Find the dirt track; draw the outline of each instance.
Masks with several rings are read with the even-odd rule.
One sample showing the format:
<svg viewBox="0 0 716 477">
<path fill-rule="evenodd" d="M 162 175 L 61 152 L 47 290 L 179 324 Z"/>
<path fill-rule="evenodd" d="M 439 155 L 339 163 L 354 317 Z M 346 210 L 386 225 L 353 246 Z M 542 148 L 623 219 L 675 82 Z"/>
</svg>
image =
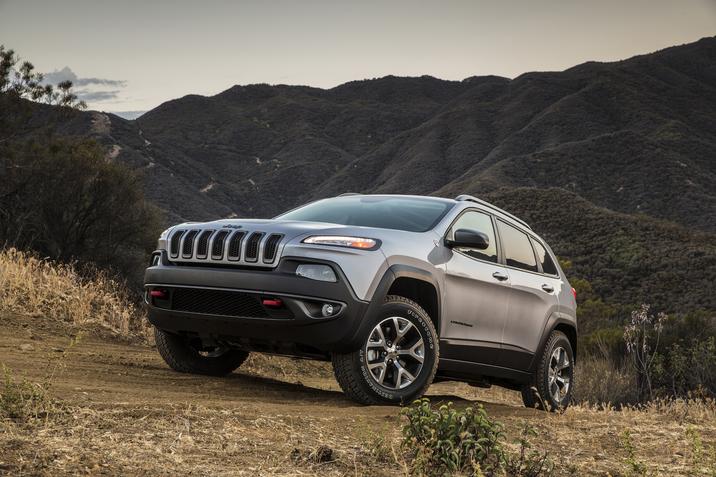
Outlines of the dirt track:
<svg viewBox="0 0 716 477">
<path fill-rule="evenodd" d="M 145 345 L 125 343 L 110 334 L 91 330 L 59 361 L 75 330 L 43 320 L 5 315 L 0 330 L 0 359 L 16 376 L 41 383 L 60 362 L 50 390 L 68 410 L 65 417 L 36 428 L 4 422 L 0 428 L 0 473 L 23 474 L 99 473 L 225 475 L 304 474 L 393 475 L 405 472 L 398 439 L 400 420 L 396 407 L 359 407 L 342 396 L 326 365 L 278 358 L 255 359 L 227 378 L 210 378 L 176 373 L 167 368 L 155 350 Z M 549 438 L 542 448 L 554 456 L 561 471 L 573 469 L 600 475 L 622 468 L 623 454 L 617 437 L 624 427 L 651 437 L 651 442 L 638 443 L 675 472 L 686 458 L 679 448 L 683 424 L 662 425 L 663 417 L 577 411 L 558 416 L 519 407 L 514 393 L 478 390 L 462 384 L 442 383 L 432 386 L 429 397 L 434 401 L 453 401 L 460 407 L 480 398 L 491 415 L 506 423 L 508 435 L 516 436 L 523 421 L 529 421 Z M 316 451 L 323 445 L 333 450 L 329 463 L 316 462 Z M 706 441 L 716 438 L 712 422 L 704 428 Z"/>
</svg>

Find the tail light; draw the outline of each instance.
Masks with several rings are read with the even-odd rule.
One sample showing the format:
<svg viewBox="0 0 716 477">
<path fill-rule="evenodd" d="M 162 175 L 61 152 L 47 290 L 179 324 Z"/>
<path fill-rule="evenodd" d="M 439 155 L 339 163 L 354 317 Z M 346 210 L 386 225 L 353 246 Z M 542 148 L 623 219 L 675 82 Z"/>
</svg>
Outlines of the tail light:
<svg viewBox="0 0 716 477">
<path fill-rule="evenodd" d="M 576 303 L 577 296 L 577 292 L 575 288 L 573 287 L 572 286 L 571 290 L 574 297 Z"/>
</svg>

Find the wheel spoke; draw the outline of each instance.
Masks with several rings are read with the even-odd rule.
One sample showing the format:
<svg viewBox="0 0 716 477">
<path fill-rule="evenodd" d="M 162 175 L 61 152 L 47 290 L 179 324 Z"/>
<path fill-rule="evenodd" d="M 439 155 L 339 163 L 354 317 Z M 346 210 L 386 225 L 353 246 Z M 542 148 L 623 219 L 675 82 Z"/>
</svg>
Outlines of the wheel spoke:
<svg viewBox="0 0 716 477">
<path fill-rule="evenodd" d="M 550 361 L 550 365 L 548 371 L 548 385 L 549 393 L 558 404 L 568 395 L 570 389 L 571 371 L 571 363 L 567 352 L 565 348 L 559 347 L 553 351 Z"/>
<path fill-rule="evenodd" d="M 397 351 L 399 355 L 405 355 L 409 356 L 414 359 L 420 363 L 423 363 L 424 359 L 424 343 L 422 337 L 413 345 L 407 349 L 402 349 Z"/>
<path fill-rule="evenodd" d="M 399 389 L 409 385 L 415 380 L 415 376 L 412 374 L 397 361 L 394 361 L 394 365 L 398 372 L 397 371 L 396 385 L 396 389 Z M 407 379 L 405 385 L 402 384 L 403 378 Z"/>
<path fill-rule="evenodd" d="M 411 322 L 402 318 L 397 317 L 393 317 L 392 319 L 395 330 L 396 336 L 393 344 L 397 345 L 413 326 Z M 400 326 L 402 320 L 404 325 L 402 328 L 402 330 Z"/>
<path fill-rule="evenodd" d="M 376 380 L 376 381 L 382 384 L 385 378 L 387 366 L 383 361 L 367 365 Z M 374 370 L 376 369 L 380 370 L 378 376 L 375 375 Z"/>
<path fill-rule="evenodd" d="M 379 347 L 386 348 L 386 340 L 381 326 L 379 325 L 374 328 L 371 334 L 366 347 Z M 378 341 L 374 340 L 376 334 L 378 337 Z"/>
</svg>

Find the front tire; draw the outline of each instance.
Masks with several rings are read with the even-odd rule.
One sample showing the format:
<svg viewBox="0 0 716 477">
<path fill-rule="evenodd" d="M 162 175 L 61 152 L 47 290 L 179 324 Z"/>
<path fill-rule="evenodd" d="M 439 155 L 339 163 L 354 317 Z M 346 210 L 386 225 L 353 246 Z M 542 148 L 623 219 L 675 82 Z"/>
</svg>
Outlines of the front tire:
<svg viewBox="0 0 716 477">
<path fill-rule="evenodd" d="M 214 347 L 204 347 L 198 340 L 195 342 L 179 335 L 169 333 L 154 327 L 154 333 L 156 346 L 159 353 L 167 364 L 176 371 L 185 373 L 215 376 L 224 376 L 238 368 L 248 357 L 248 352 L 230 348 Z"/>
<path fill-rule="evenodd" d="M 439 358 L 439 346 L 437 333 L 430 317 L 416 302 L 400 296 L 387 296 L 377 315 L 372 321 L 365 336 L 361 337 L 361 349 L 348 353 L 334 353 L 332 359 L 335 377 L 344 393 L 351 399 L 362 404 L 397 404 L 409 402 L 422 396 L 431 384 L 436 372 Z"/>
<path fill-rule="evenodd" d="M 554 330 L 551 334 L 540 356 L 532 385 L 523 387 L 521 391 L 523 402 L 526 407 L 547 410 L 551 412 L 566 409 L 571 402 L 574 386 L 574 355 L 570 341 L 564 333 Z"/>
</svg>

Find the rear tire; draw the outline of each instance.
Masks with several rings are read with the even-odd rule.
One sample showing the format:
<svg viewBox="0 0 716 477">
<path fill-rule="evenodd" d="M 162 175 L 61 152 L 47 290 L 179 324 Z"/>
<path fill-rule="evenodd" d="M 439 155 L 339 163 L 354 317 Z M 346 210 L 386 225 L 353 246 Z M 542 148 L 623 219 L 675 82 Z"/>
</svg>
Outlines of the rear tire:
<svg viewBox="0 0 716 477">
<path fill-rule="evenodd" d="M 176 371 L 185 373 L 215 376 L 224 376 L 238 368 L 248 357 L 249 353 L 244 351 L 228 348 L 204 348 L 179 335 L 169 333 L 154 327 L 154 333 L 156 346 L 159 353 L 167 364 Z"/>
<path fill-rule="evenodd" d="M 531 384 L 523 387 L 521 391 L 523 403 L 526 407 L 547 410 L 551 412 L 566 409 L 571 402 L 574 386 L 574 357 L 571 343 L 565 334 L 560 331 L 555 330 L 551 334 L 539 358 L 538 366 Z"/>
<path fill-rule="evenodd" d="M 438 335 L 428 314 L 414 301 L 398 296 L 387 296 L 379 312 L 367 328 L 366 335 L 361 337 L 361 349 L 348 353 L 334 353 L 332 359 L 335 377 L 344 393 L 351 399 L 361 404 L 399 404 L 409 402 L 422 396 L 431 384 L 437 370 L 439 355 Z"/>
</svg>

